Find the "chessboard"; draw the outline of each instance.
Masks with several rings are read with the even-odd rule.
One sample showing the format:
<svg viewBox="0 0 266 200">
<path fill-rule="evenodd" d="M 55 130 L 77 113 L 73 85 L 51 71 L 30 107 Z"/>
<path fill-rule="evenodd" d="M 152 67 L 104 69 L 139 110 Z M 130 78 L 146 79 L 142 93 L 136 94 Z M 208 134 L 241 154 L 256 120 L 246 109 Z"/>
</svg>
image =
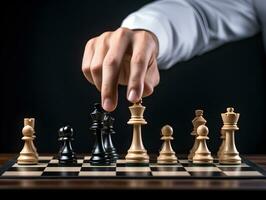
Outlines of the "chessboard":
<svg viewBox="0 0 266 200">
<path fill-rule="evenodd" d="M 76 164 L 66 165 L 61 165 L 55 156 L 40 156 L 38 164 L 34 165 L 17 165 L 17 158 L 10 160 L 0 168 L 0 179 L 77 179 L 140 179 L 192 179 L 260 179 L 266 179 L 266 171 L 254 163 L 246 159 L 242 158 L 242 163 L 237 165 L 221 165 L 216 158 L 212 164 L 202 165 L 197 165 L 190 162 L 184 157 L 180 156 L 179 155 L 177 164 L 165 165 L 156 163 L 158 162 L 151 160 L 148 164 L 140 165 L 126 164 L 126 160 L 124 158 L 116 160 L 118 161 L 110 165 L 102 166 L 96 166 L 89 164 L 90 156 L 77 156 L 78 159 Z"/>
</svg>

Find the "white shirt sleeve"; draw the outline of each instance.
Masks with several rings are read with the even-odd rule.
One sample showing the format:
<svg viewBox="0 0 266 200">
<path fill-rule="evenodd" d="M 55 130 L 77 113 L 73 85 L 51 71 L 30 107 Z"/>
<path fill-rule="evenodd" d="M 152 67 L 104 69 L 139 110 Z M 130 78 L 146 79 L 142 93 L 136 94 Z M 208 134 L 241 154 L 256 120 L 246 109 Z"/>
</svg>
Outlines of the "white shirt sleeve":
<svg viewBox="0 0 266 200">
<path fill-rule="evenodd" d="M 159 47 L 158 64 L 161 69 L 167 69 L 179 61 L 184 61 L 189 59 L 196 55 L 200 55 L 227 42 L 234 41 L 256 34 L 260 28 L 253 4 L 253 0 L 162 0 L 160 1 L 156 1 L 143 7 L 139 10 L 129 15 L 123 22 L 121 26 L 131 29 L 144 29 L 152 32 L 157 36 L 159 43 Z"/>
</svg>

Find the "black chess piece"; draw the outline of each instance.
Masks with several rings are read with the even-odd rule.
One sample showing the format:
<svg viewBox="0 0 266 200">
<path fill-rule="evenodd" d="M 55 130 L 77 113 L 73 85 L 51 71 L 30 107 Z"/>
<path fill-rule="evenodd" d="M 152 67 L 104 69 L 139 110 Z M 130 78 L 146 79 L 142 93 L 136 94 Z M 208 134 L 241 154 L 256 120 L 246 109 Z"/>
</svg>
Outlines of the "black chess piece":
<svg viewBox="0 0 266 200">
<path fill-rule="evenodd" d="M 113 127 L 114 119 L 111 115 L 110 113 L 105 113 L 105 115 L 103 121 L 103 141 L 105 149 L 108 155 L 111 159 L 111 162 L 116 162 L 116 161 L 118 158 L 119 157 L 113 144 L 111 136 L 113 134 L 115 134 L 114 128 Z"/>
<path fill-rule="evenodd" d="M 90 114 L 92 119 L 92 124 L 90 128 L 91 131 L 96 135 L 95 140 L 94 149 L 93 147 L 92 154 L 90 160 L 91 165 L 107 165 L 111 164 L 110 159 L 104 147 L 102 134 L 103 122 L 104 115 L 104 111 L 99 103 L 95 103 L 94 106 L 94 111 Z"/>
<path fill-rule="evenodd" d="M 60 149 L 58 154 L 58 158 L 59 164 L 75 164 L 77 163 L 77 159 L 75 154 L 72 148 L 72 144 L 70 143 L 74 140 L 73 137 L 73 129 L 69 126 L 65 126 L 61 128 L 60 128 L 58 132 L 59 137 L 58 139 L 60 143 Z"/>
</svg>

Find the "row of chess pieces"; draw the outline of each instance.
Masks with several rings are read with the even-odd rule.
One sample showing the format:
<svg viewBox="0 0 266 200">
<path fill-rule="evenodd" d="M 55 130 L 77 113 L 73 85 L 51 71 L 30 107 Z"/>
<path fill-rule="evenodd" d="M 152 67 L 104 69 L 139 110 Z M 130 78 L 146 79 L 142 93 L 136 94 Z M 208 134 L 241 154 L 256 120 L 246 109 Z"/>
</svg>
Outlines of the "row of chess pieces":
<svg viewBox="0 0 266 200">
<path fill-rule="evenodd" d="M 221 114 L 222 122 L 223 120 L 223 125 L 221 129 L 221 136 L 222 142 L 217 153 L 217 156 L 220 164 L 241 164 L 241 159 L 235 143 L 235 131 L 239 130 L 237 125 L 239 118 L 240 114 L 234 112 L 234 108 L 229 107 L 226 112 Z M 213 158 L 207 146 L 206 140 L 209 140 L 208 133 L 209 131 L 206 125 L 206 121 L 203 116 L 203 110 L 196 110 L 195 113 L 196 117 L 192 120 L 193 128 L 191 135 L 195 137 L 195 141 L 193 146 L 188 156 L 188 160 L 194 163 L 204 164 L 205 163 L 213 163 Z"/>
<path fill-rule="evenodd" d="M 90 163 L 93 165 L 107 165 L 111 163 L 115 163 L 118 158 L 118 155 L 113 145 L 111 135 L 115 133 L 113 127 L 114 120 L 109 113 L 104 112 L 100 104 L 94 104 L 94 110 L 91 114 L 92 122 L 90 129 L 95 134 L 95 143 L 91 154 Z M 221 114 L 223 122 L 223 126 L 221 129 L 221 134 L 222 142 L 218 152 L 218 159 L 221 164 L 241 164 L 241 159 L 236 148 L 234 136 L 236 130 L 238 130 L 237 124 L 239 117 L 239 113 L 235 113 L 233 108 L 227 108 L 227 112 Z M 133 133 L 131 145 L 125 157 L 126 163 L 142 163 L 149 163 L 149 157 L 142 141 L 141 130 L 141 126 L 147 123 L 143 117 L 145 107 L 141 105 L 141 101 L 129 107 L 131 114 L 131 118 L 127 123 L 133 125 Z M 213 158 L 207 146 L 206 140 L 208 140 L 208 129 L 206 125 L 206 120 L 204 119 L 202 110 L 195 110 L 195 117 L 192 121 L 193 126 L 193 130 L 191 134 L 195 139 L 194 144 L 188 156 L 188 160 L 196 164 L 208 164 L 213 162 Z M 35 138 L 35 133 L 34 129 L 35 123 L 35 118 L 24 118 L 24 126 L 22 130 L 24 145 L 17 160 L 17 163 L 23 165 L 34 164 L 38 164 L 38 154 L 33 141 Z M 76 156 L 72 148 L 71 142 L 73 139 L 73 130 L 70 126 L 66 126 L 59 129 L 59 135 L 60 149 L 58 155 L 59 164 L 72 164 L 77 162 Z M 163 142 L 157 161 L 160 164 L 174 164 L 178 162 L 178 159 L 171 145 L 171 140 L 173 140 L 173 130 L 171 126 L 167 125 L 160 130 L 162 135 L 161 139 Z"/>
<path fill-rule="evenodd" d="M 240 114 L 234 112 L 234 108 L 229 107 L 226 112 L 221 114 L 223 125 L 221 129 L 221 136 L 222 142 L 219 148 L 218 155 L 218 159 L 220 164 L 230 165 L 241 164 L 241 159 L 237 150 L 235 143 L 235 131 L 239 129 L 237 125 L 239 118 Z M 196 117 L 192 120 L 193 128 L 191 135 L 195 137 L 194 145 L 193 146 L 189 153 L 188 158 L 189 161 L 196 164 L 208 164 L 213 163 L 213 157 L 207 146 L 208 135 L 209 131 L 206 125 L 207 121 L 203 118 L 203 110 L 196 110 L 195 113 Z M 147 152 L 142 143 L 141 134 L 141 126 L 147 123 L 143 117 L 145 107 L 141 105 L 141 101 L 128 108 L 131 110 L 131 118 L 127 123 L 133 125 L 133 137 L 131 146 L 125 158 L 127 163 L 149 163 L 149 158 Z M 178 162 L 178 159 L 171 145 L 171 140 L 173 140 L 173 130 L 171 126 L 167 125 L 161 129 L 161 139 L 163 142 L 157 161 L 158 164 L 174 164 Z"/>
<path fill-rule="evenodd" d="M 107 165 L 113 163 L 118 159 L 118 155 L 112 141 L 111 135 L 115 133 L 113 127 L 114 119 L 110 113 L 105 112 L 102 108 L 100 104 L 96 103 L 94 106 L 94 110 L 91 114 L 92 122 L 90 129 L 95 136 L 95 142 L 94 147 L 91 154 L 90 163 L 93 165 Z M 38 160 L 39 156 L 36 148 L 34 144 L 34 139 L 36 138 L 34 129 L 35 125 L 35 118 L 24 118 L 24 126 L 22 130 L 24 145 L 16 162 L 20 165 L 33 165 L 38 164 Z M 60 164 L 64 165 L 68 165 L 77 163 L 77 158 L 75 153 L 72 148 L 73 134 L 73 129 L 68 125 L 59 129 L 58 134 L 58 139 L 60 146 L 57 158 Z"/>
</svg>

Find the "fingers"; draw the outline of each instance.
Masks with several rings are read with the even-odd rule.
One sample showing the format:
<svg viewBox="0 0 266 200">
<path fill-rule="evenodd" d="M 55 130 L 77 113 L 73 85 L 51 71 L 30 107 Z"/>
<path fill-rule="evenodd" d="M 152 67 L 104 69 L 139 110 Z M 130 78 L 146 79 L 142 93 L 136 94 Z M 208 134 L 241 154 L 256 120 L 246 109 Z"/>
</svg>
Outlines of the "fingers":
<svg viewBox="0 0 266 200">
<path fill-rule="evenodd" d="M 95 49 L 94 55 L 91 62 L 90 69 L 91 75 L 94 83 L 96 87 L 99 91 L 101 91 L 102 83 L 102 70 L 103 62 L 109 47 L 110 36 L 111 34 L 110 32 L 106 32 L 101 35 L 97 42 L 97 45 Z"/>
<path fill-rule="evenodd" d="M 152 57 L 152 59 L 147 71 L 144 82 L 144 86 L 143 97 L 149 96 L 153 93 L 154 87 L 155 87 L 159 84 L 160 78 L 159 72 L 157 64 L 156 59 L 155 57 Z"/>
<path fill-rule="evenodd" d="M 144 86 L 144 82 L 149 63 L 153 54 L 153 45 L 150 44 L 150 37 L 147 32 L 143 31 L 135 37 L 133 43 L 133 51 L 130 66 L 130 73 L 128 82 L 128 86 L 127 97 L 130 102 L 134 103 L 140 100 L 143 94 Z"/>
<path fill-rule="evenodd" d="M 96 86 L 96 87 L 101 93 L 102 107 L 103 105 L 104 110 L 111 112 L 116 108 L 118 95 L 118 84 L 128 85 L 127 92 L 127 96 L 128 100 L 134 103 L 140 100 L 141 96 L 148 96 L 153 92 L 153 88 L 159 83 L 159 74 L 156 62 L 156 58 L 158 46 L 151 33 L 144 31 L 134 31 L 124 28 L 120 28 L 113 32 L 107 32 L 96 38 L 90 40 L 87 44 L 84 52 L 82 64 L 82 70 L 87 80 Z"/>
<path fill-rule="evenodd" d="M 116 31 L 113 35 L 110 42 L 110 47 L 105 57 L 103 62 L 102 75 L 102 83 L 101 92 L 102 102 L 103 108 L 107 111 L 111 112 L 112 111 L 116 108 L 117 104 L 118 92 L 118 83 L 121 65 L 124 56 L 130 42 L 130 36 L 127 30 L 121 28 Z"/>
<path fill-rule="evenodd" d="M 87 42 L 83 56 L 82 65 L 82 70 L 84 75 L 89 82 L 93 84 L 93 80 L 91 75 L 90 68 L 91 61 L 93 57 L 94 53 L 94 48 L 95 40 L 97 39 L 92 39 Z"/>
</svg>

